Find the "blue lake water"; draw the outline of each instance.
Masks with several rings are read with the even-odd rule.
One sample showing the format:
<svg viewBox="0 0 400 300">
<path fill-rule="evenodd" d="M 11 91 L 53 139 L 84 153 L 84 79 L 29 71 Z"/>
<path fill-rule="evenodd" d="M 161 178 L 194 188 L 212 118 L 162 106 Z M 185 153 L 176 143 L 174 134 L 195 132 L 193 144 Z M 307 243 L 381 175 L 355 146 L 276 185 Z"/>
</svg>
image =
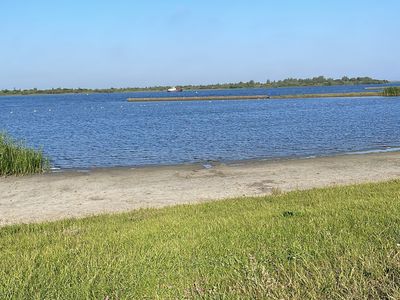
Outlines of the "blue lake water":
<svg viewBox="0 0 400 300">
<path fill-rule="evenodd" d="M 142 93 L 75 95 L 57 95 L 0 97 L 0 130 L 6 131 L 16 138 L 25 140 L 28 145 L 42 148 L 51 159 L 54 166 L 64 168 L 81 168 L 170 164 L 216 161 L 227 161 L 332 155 L 342 153 L 370 151 L 391 151 L 400 149 L 400 97 L 390 97 L 271 100 L 162 102 L 140 103 L 127 103 L 127 97 L 160 96 L 177 94 L 140 92 Z M 274 95 L 365 91 L 365 86 L 321 87 L 237 90 L 199 91 L 197 95 L 231 95 L 264 94 Z M 191 95 L 195 92 L 183 92 L 182 95 Z"/>
</svg>

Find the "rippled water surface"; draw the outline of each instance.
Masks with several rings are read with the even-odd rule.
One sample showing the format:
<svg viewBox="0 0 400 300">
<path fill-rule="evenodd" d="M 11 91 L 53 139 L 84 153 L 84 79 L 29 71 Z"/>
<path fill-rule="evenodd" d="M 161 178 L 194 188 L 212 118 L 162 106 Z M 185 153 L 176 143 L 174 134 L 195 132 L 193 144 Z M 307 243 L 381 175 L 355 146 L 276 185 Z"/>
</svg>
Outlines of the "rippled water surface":
<svg viewBox="0 0 400 300">
<path fill-rule="evenodd" d="M 0 130 L 5 130 L 15 137 L 24 139 L 28 145 L 42 148 L 52 160 L 54 166 L 64 168 L 83 168 L 117 166 L 131 166 L 201 162 L 212 160 L 227 161 L 250 159 L 319 156 L 350 152 L 379 151 L 395 150 L 400 147 L 400 98 L 356 98 L 232 101 L 208 101 L 127 103 L 127 97 L 164 96 L 166 93 L 131 93 L 127 94 L 107 94 L 0 97 Z M 290 89 L 256 90 L 200 91 L 202 95 L 212 94 L 227 95 L 255 94 L 266 93 L 271 95 L 297 93 L 359 91 L 365 90 L 363 86 L 351 87 L 303 88 Z"/>
</svg>

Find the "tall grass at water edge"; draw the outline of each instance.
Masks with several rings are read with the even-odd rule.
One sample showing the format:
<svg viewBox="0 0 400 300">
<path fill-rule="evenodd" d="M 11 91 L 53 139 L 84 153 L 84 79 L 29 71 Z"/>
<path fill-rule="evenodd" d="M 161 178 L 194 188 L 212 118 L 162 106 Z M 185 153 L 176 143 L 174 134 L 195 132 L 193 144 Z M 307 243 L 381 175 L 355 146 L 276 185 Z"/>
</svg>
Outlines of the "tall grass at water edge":
<svg viewBox="0 0 400 300">
<path fill-rule="evenodd" d="M 384 97 L 385 96 L 390 97 L 396 96 L 400 96 L 400 87 L 387 87 L 389 88 L 385 88 L 382 93 Z"/>
<path fill-rule="evenodd" d="M 10 136 L 5 133 L 0 133 L 0 176 L 19 175 L 24 175 L 36 173 L 40 173 L 46 171 L 49 167 L 49 163 L 48 159 L 44 156 L 41 150 L 32 149 L 25 146 L 22 142 L 14 140 Z"/>
</svg>

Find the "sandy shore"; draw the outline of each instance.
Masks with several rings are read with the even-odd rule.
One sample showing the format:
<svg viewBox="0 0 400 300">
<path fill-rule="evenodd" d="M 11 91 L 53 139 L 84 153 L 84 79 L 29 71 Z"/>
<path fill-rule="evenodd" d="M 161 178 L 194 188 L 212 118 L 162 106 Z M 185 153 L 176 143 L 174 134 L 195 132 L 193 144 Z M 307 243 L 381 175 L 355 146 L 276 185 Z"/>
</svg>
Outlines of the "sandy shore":
<svg viewBox="0 0 400 300">
<path fill-rule="evenodd" d="M 285 191 L 333 185 L 381 181 L 400 177 L 400 153 L 383 153 L 379 154 L 352 155 L 307 159 L 269 161 L 255 161 L 225 165 L 220 164 L 207 169 L 200 165 L 184 165 L 178 166 L 96 170 L 84 173 L 74 172 L 66 172 L 24 177 L 14 177 L 0 178 L 0 225 L 34 222 L 72 217 L 78 217 L 108 212 L 117 212 L 146 207 L 160 207 L 168 205 L 199 202 L 231 197 L 269 194 L 275 188 Z"/>
</svg>

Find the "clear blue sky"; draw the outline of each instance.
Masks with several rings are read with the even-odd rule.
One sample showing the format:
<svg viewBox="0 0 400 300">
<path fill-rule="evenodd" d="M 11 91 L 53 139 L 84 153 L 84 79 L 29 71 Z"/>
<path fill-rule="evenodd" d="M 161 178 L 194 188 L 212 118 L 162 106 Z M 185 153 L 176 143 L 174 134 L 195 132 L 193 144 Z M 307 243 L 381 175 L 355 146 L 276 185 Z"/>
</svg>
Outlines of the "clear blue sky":
<svg viewBox="0 0 400 300">
<path fill-rule="evenodd" d="M 309 77 L 323 75 L 331 77 L 352 76 L 368 76 L 393 80 L 400 80 L 400 0 L 369 1 L 349 0 L 324 1 L 320 0 L 252 1 L 192 1 L 188 0 L 152 1 L 109 1 L 71 0 L 67 1 L 43 0 L 28 1 L 16 0 L 0 0 L 0 88 L 109 87 L 192 84 L 246 81 L 251 80 L 262 81 L 295 77 Z"/>
</svg>

